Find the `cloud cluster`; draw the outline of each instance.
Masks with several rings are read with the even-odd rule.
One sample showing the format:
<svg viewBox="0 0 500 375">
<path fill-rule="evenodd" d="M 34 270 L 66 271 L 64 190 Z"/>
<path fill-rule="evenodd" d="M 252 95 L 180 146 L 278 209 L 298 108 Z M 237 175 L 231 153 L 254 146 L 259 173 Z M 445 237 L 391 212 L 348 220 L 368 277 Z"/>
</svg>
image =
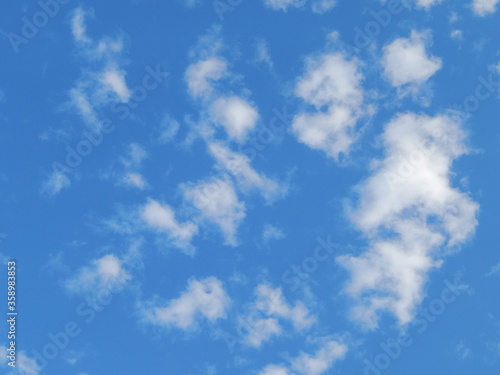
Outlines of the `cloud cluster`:
<svg viewBox="0 0 500 375">
<path fill-rule="evenodd" d="M 302 331 L 311 327 L 315 323 L 316 319 L 301 301 L 297 301 L 292 307 L 285 299 L 280 288 L 273 288 L 266 284 L 260 284 L 255 291 L 256 300 L 249 306 L 249 311 L 246 316 L 240 316 L 240 320 L 244 322 L 249 322 L 250 327 L 247 335 L 244 340 L 247 345 L 257 348 L 261 347 L 263 343 L 269 340 L 274 336 L 280 336 L 283 332 L 282 323 L 289 323 L 294 330 Z"/>
<path fill-rule="evenodd" d="M 365 113 L 364 108 L 364 94 L 361 84 L 363 76 L 360 70 L 359 63 L 355 60 L 350 60 L 341 52 L 323 54 L 317 57 L 308 59 L 305 73 L 299 80 L 296 86 L 295 93 L 310 109 L 299 112 L 293 121 L 292 129 L 298 140 L 311 148 L 323 151 L 329 156 L 336 159 L 342 154 L 347 154 L 356 139 L 355 127 L 357 123 Z"/>
<path fill-rule="evenodd" d="M 352 317 L 370 328 L 376 328 L 380 311 L 388 311 L 395 315 L 401 325 L 409 323 L 414 315 L 415 309 L 424 296 L 423 288 L 429 271 L 439 266 L 445 253 L 465 242 L 474 232 L 477 222 L 478 205 L 466 194 L 453 187 L 451 179 L 453 161 L 469 151 L 464 144 L 465 134 L 456 118 L 444 114 L 433 117 L 411 113 L 404 113 L 398 115 L 386 125 L 382 138 L 385 149 L 384 159 L 374 161 L 373 174 L 357 187 L 359 198 L 357 206 L 351 213 L 352 220 L 369 241 L 369 249 L 358 256 L 343 256 L 337 259 L 351 272 L 351 278 L 346 287 L 346 291 L 357 300 Z"/>
</svg>

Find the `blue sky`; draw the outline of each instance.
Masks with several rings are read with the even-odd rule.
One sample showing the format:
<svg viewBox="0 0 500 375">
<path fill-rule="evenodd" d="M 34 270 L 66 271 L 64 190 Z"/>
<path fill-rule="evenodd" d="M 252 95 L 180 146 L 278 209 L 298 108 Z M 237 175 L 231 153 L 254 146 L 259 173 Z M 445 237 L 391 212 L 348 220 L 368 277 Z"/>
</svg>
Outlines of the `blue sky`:
<svg viewBox="0 0 500 375">
<path fill-rule="evenodd" d="M 500 93 L 499 0 L 360 0 L 205 0 L 76 2 L 65 0 L 4 4 L 1 14 L 0 137 L 0 262 L 16 259 L 18 270 L 17 368 L 11 368 L 5 356 L 0 357 L 0 373 L 28 375 L 169 374 L 238 374 L 261 375 L 497 374 L 500 369 L 500 259 L 497 254 L 500 137 L 497 124 Z M 7 325 L 4 321 L 0 347 L 7 352 Z"/>
</svg>

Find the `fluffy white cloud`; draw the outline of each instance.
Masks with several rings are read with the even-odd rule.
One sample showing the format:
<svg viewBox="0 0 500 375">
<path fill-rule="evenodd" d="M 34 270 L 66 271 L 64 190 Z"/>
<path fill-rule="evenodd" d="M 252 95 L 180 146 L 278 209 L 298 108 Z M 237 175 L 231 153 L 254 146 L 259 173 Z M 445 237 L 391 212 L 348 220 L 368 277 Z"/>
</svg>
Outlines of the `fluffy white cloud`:
<svg viewBox="0 0 500 375">
<path fill-rule="evenodd" d="M 188 282 L 187 288 L 178 298 L 168 301 L 165 306 L 161 306 L 157 303 L 146 304 L 142 313 L 147 322 L 167 327 L 167 328 L 174 327 L 185 330 L 196 327 L 199 318 L 204 318 L 210 322 L 214 322 L 218 320 L 226 317 L 226 312 L 230 304 L 230 299 L 227 295 L 224 289 L 221 281 L 214 277 L 211 277 L 200 280 L 193 279 Z"/>
<path fill-rule="evenodd" d="M 335 362 L 344 358 L 348 350 L 347 345 L 334 340 L 325 340 L 314 354 L 310 354 L 302 352 L 297 358 L 291 360 L 290 366 L 276 365 L 272 364 L 265 367 L 258 375 L 293 375 L 297 374 L 306 375 L 318 375 L 326 373 L 327 371 L 331 369 Z"/>
<path fill-rule="evenodd" d="M 232 175 L 240 188 L 244 191 L 255 189 L 259 190 L 264 198 L 268 201 L 272 201 L 285 193 L 286 189 L 273 180 L 265 176 L 260 174 L 253 169 L 250 164 L 250 160 L 245 155 L 238 153 L 232 151 L 223 144 L 219 142 L 213 142 L 208 145 L 210 152 L 218 162 L 220 167 Z"/>
<path fill-rule="evenodd" d="M 294 360 L 292 364 L 292 368 L 299 373 L 306 375 L 319 375 L 325 373 L 333 364 L 336 361 L 343 358 L 347 352 L 347 346 L 336 341 L 328 341 L 315 353 L 312 355 L 306 353 L 302 353 L 299 357 Z"/>
<path fill-rule="evenodd" d="M 251 130 L 255 128 L 258 117 L 258 113 L 256 109 L 246 101 L 238 97 L 233 96 L 231 97 L 223 97 L 219 98 L 212 104 L 211 111 L 213 121 L 224 127 L 230 138 L 239 142 L 243 141 Z"/>
<path fill-rule="evenodd" d="M 383 54 L 381 62 L 384 70 L 385 75 L 392 85 L 396 87 L 408 84 L 420 85 L 426 81 L 440 69 L 442 65 L 441 59 L 430 55 L 426 49 L 429 40 L 428 33 L 419 33 L 412 30 L 410 38 L 399 38 L 383 48 Z"/>
<path fill-rule="evenodd" d="M 355 140 L 354 128 L 357 122 L 363 114 L 363 93 L 361 82 L 363 78 L 356 61 L 347 59 L 342 53 L 327 53 L 316 58 L 312 58 L 308 60 L 306 73 L 300 79 L 296 87 L 295 93 L 307 104 L 314 107 L 315 111 L 306 111 L 298 114 L 293 121 L 292 128 L 299 141 L 315 149 L 322 150 L 335 159 L 342 153 L 346 154 Z"/>
<path fill-rule="evenodd" d="M 201 218 L 217 225 L 223 233 L 226 244 L 234 246 L 238 244 L 236 233 L 240 223 L 245 218 L 245 206 L 243 202 L 240 202 L 233 185 L 228 178 L 212 178 L 212 179 L 194 184 L 185 184 L 181 186 L 185 197 L 193 206 L 199 210 Z"/>
<path fill-rule="evenodd" d="M 115 93 L 121 102 L 127 102 L 131 96 L 131 92 L 127 85 L 125 81 L 125 72 L 115 67 L 107 67 L 105 71 L 100 74 L 100 80 L 104 87 L 105 87 L 106 91 L 110 91 Z"/>
<path fill-rule="evenodd" d="M 301 301 L 296 301 L 293 306 L 286 301 L 280 288 L 272 288 L 265 284 L 260 284 L 255 290 L 256 299 L 250 307 L 250 311 L 247 317 L 239 317 L 245 322 L 250 322 L 250 329 L 245 341 L 249 346 L 255 347 L 259 347 L 274 336 L 282 334 L 283 330 L 280 322 L 289 322 L 295 330 L 302 331 L 311 327 L 315 323 L 316 319 Z M 252 318 L 256 315 L 260 316 L 258 319 Z"/>
<path fill-rule="evenodd" d="M 495 13 L 496 11 L 497 4 L 499 4 L 500 0 L 473 0 L 472 3 L 472 7 L 475 13 L 480 16 L 486 16 L 484 15 Z"/>
<path fill-rule="evenodd" d="M 218 57 L 210 57 L 199 61 L 189 66 L 185 74 L 185 78 L 187 83 L 190 95 L 196 98 L 204 97 L 205 98 L 209 97 L 214 92 L 213 84 L 227 75 L 227 63 L 222 59 Z"/>
<path fill-rule="evenodd" d="M 189 93 L 194 99 L 200 99 L 203 121 L 213 126 L 220 126 L 224 128 L 229 138 L 238 142 L 244 141 L 250 131 L 255 128 L 259 115 L 257 109 L 246 99 L 239 95 L 233 94 L 233 90 L 225 89 L 226 84 L 234 84 L 242 79 L 229 72 L 227 60 L 222 56 L 223 43 L 220 34 L 220 29 L 216 28 L 200 38 L 197 46 L 190 54 L 196 58 L 186 69 L 185 78 Z M 247 90 L 243 90 L 246 95 Z"/>
<path fill-rule="evenodd" d="M 192 254 L 194 249 L 190 243 L 191 239 L 198 233 L 198 226 L 191 222 L 179 223 L 175 218 L 174 211 L 167 205 L 160 204 L 159 202 L 150 199 L 147 204 L 141 208 L 141 217 L 148 225 L 156 229 L 156 230 L 166 232 L 175 245 L 185 250 L 187 253 Z"/>
<path fill-rule="evenodd" d="M 337 259 L 351 272 L 351 278 L 345 290 L 357 300 L 353 313 L 353 318 L 360 321 L 368 328 L 377 327 L 378 311 L 388 311 L 394 314 L 402 326 L 411 321 L 416 307 L 423 297 L 423 289 L 429 270 L 440 265 L 443 252 L 459 245 L 468 239 L 474 231 L 477 223 L 476 216 L 479 207 L 468 195 L 451 186 L 450 176 L 453 161 L 468 151 L 464 144 L 465 135 L 456 118 L 443 115 L 434 117 L 405 113 L 397 116 L 386 126 L 382 138 L 385 149 L 385 157 L 375 162 L 372 175 L 358 187 L 359 199 L 358 205 L 351 213 L 352 221 L 369 239 L 369 249 L 358 256 L 344 256 Z"/>
<path fill-rule="evenodd" d="M 316 319 L 310 312 L 302 302 L 297 301 L 293 307 L 287 303 L 283 296 L 282 292 L 280 288 L 272 288 L 266 284 L 262 284 L 257 287 L 256 293 L 257 297 L 255 304 L 255 308 L 267 315 L 282 318 L 291 322 L 295 329 L 302 330 L 310 327 L 316 320 Z"/>
<path fill-rule="evenodd" d="M 72 293 L 84 294 L 89 293 L 94 293 L 98 290 L 111 290 L 120 288 L 132 278 L 128 271 L 123 268 L 123 262 L 124 261 L 112 254 L 110 254 L 98 259 L 92 261 L 91 266 L 86 266 L 80 269 L 73 278 L 66 281 L 65 285 L 68 291 Z"/>
<path fill-rule="evenodd" d="M 252 322 L 251 329 L 248 335 L 245 339 L 245 341 L 249 346 L 257 348 L 261 347 L 262 344 L 273 336 L 276 336 L 281 334 L 283 330 L 278 320 L 274 318 L 264 318 Z"/>
</svg>

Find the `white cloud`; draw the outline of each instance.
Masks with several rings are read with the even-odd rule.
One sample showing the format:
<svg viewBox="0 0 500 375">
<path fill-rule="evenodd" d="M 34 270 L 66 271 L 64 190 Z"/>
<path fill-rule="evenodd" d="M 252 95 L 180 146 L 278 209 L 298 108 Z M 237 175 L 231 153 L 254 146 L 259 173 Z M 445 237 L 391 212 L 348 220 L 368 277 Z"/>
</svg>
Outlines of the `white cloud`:
<svg viewBox="0 0 500 375">
<path fill-rule="evenodd" d="M 294 328 L 298 330 L 306 329 L 312 326 L 316 319 L 302 302 L 296 301 L 293 307 L 287 303 L 283 296 L 282 292 L 280 288 L 274 288 L 274 289 L 267 285 L 262 284 L 257 287 L 256 292 L 257 298 L 255 302 L 255 309 L 269 316 L 278 317 L 291 322 Z"/>
<path fill-rule="evenodd" d="M 490 270 L 486 275 L 488 277 L 495 275 L 500 274 L 500 263 L 498 263 L 493 266 L 492 266 Z"/>
<path fill-rule="evenodd" d="M 112 91 L 116 94 L 120 101 L 124 103 L 128 101 L 131 95 L 131 91 L 127 86 L 124 75 L 125 74 L 123 70 L 120 70 L 114 67 L 109 67 L 102 73 L 100 78 L 101 82 L 108 91 Z"/>
<path fill-rule="evenodd" d="M 87 37 L 85 21 L 87 17 L 95 15 L 90 11 L 86 11 L 78 7 L 73 13 L 71 24 L 73 36 L 76 42 L 80 55 L 85 58 L 92 67 L 85 69 L 73 88 L 69 90 L 69 103 L 88 125 L 95 127 L 100 127 L 100 110 L 105 106 L 117 101 L 127 103 L 131 95 L 131 91 L 128 87 L 125 79 L 126 73 L 122 66 L 124 62 L 121 56 L 123 52 L 123 42 L 121 38 L 111 38 L 106 36 L 97 41 Z"/>
<path fill-rule="evenodd" d="M 500 3 L 500 0 L 473 0 L 472 3 L 472 7 L 475 13 L 476 14 L 480 16 L 486 16 L 487 14 L 491 14 L 496 12 L 496 7 L 498 6 L 496 5 Z"/>
<path fill-rule="evenodd" d="M 295 8 L 303 6 L 306 2 L 306 0 L 265 0 L 265 5 L 270 8 L 274 10 L 277 10 L 286 11 L 291 7 L 295 7 Z"/>
<path fill-rule="evenodd" d="M 337 159 L 341 153 L 347 154 L 351 146 L 355 140 L 354 129 L 357 122 L 363 114 L 363 91 L 361 86 L 362 76 L 359 70 L 358 63 L 354 60 L 349 60 L 341 53 L 328 53 L 308 60 L 306 73 L 299 80 L 295 92 L 305 103 L 314 107 L 314 112 L 306 111 L 298 114 L 293 121 L 292 128 L 299 141 L 315 149 L 322 150 L 330 156 Z"/>
<path fill-rule="evenodd" d="M 221 97 L 214 101 L 211 108 L 211 114 L 214 122 L 224 127 L 230 138 L 239 142 L 244 141 L 250 131 L 254 129 L 259 116 L 257 110 L 250 104 L 246 101 L 236 96 L 230 97 Z"/>
<path fill-rule="evenodd" d="M 314 354 L 310 354 L 302 352 L 297 358 L 290 360 L 290 366 L 276 365 L 272 364 L 265 367 L 258 375 L 293 375 L 297 374 L 306 375 L 320 375 L 325 373 L 333 367 L 334 363 L 344 358 L 348 350 L 347 345 L 334 340 L 325 340 Z"/>
<path fill-rule="evenodd" d="M 173 141 L 178 132 L 180 127 L 179 122 L 174 119 L 169 115 L 167 114 L 163 116 L 160 125 L 160 134 L 158 138 L 158 141 L 163 144 L 169 143 Z"/>
<path fill-rule="evenodd" d="M 386 126 L 382 138 L 385 149 L 384 159 L 374 162 L 373 174 L 357 188 L 359 202 L 351 214 L 352 221 L 364 234 L 369 241 L 369 249 L 358 256 L 344 256 L 337 258 L 351 273 L 351 278 L 346 287 L 346 291 L 357 300 L 352 317 L 369 328 L 376 328 L 379 311 L 388 311 L 395 315 L 402 326 L 410 322 L 417 306 L 425 295 L 423 289 L 429 270 L 440 265 L 442 256 L 468 239 L 475 230 L 478 205 L 470 199 L 468 195 L 451 186 L 450 176 L 453 160 L 469 152 L 464 145 L 465 135 L 456 119 L 445 115 L 433 117 L 406 113 L 397 116 Z"/>
<path fill-rule="evenodd" d="M 392 85 L 396 87 L 409 84 L 418 85 L 422 84 L 426 81 L 440 69 L 442 65 L 441 59 L 434 56 L 429 55 L 426 49 L 428 42 L 428 33 L 419 33 L 412 30 L 410 38 L 399 38 L 383 48 L 383 54 L 381 62 L 384 69 L 384 74 Z"/>
<path fill-rule="evenodd" d="M 85 18 L 89 16 L 93 16 L 93 13 L 85 11 L 82 8 L 78 8 L 73 12 L 73 16 L 71 20 L 71 24 L 72 32 L 73 36 L 77 42 L 81 42 L 86 43 L 90 42 L 90 40 L 86 34 Z"/>
<path fill-rule="evenodd" d="M 41 190 L 42 192 L 52 196 L 58 194 L 62 190 L 69 187 L 71 185 L 71 181 L 67 175 L 61 171 L 53 171 L 42 184 Z"/>
<path fill-rule="evenodd" d="M 315 323 L 316 319 L 305 306 L 302 302 L 296 301 L 293 306 L 286 301 L 280 288 L 273 289 L 269 285 L 261 284 L 255 290 L 256 300 L 250 305 L 248 315 L 240 316 L 240 320 L 249 326 L 249 331 L 245 339 L 245 343 L 250 346 L 257 348 L 261 347 L 263 343 L 269 340 L 274 336 L 279 336 L 284 332 L 280 322 L 289 322 L 295 330 L 303 331 L 311 327 Z M 257 314 L 258 318 L 254 319 Z"/>
<path fill-rule="evenodd" d="M 428 9 L 431 7 L 436 5 L 442 2 L 442 0 L 415 0 L 417 7 Z"/>
<path fill-rule="evenodd" d="M 86 266 L 80 269 L 75 276 L 65 282 L 66 288 L 69 292 L 79 294 L 94 293 L 98 290 L 111 290 L 121 288 L 124 284 L 132 278 L 128 271 L 124 269 L 123 265 L 124 261 L 112 254 L 108 254 L 99 259 L 93 260 L 91 266 Z"/>
<path fill-rule="evenodd" d="M 181 186 L 185 198 L 196 208 L 200 211 L 201 218 L 216 224 L 220 229 L 224 236 L 226 244 L 234 246 L 238 244 L 236 233 L 240 223 L 245 218 L 245 207 L 244 203 L 239 201 L 233 185 L 229 179 L 225 178 L 212 178 L 212 179 L 194 184 L 185 184 Z"/>
<path fill-rule="evenodd" d="M 287 11 L 291 8 L 300 8 L 304 7 L 308 0 L 264 0 L 265 5 L 270 8 L 274 10 L 283 11 Z M 310 0 L 312 11 L 316 13 L 324 13 L 332 9 L 336 5 L 337 1 L 335 0 Z"/>
<path fill-rule="evenodd" d="M 250 346 L 256 348 L 260 348 L 263 343 L 268 340 L 273 336 L 281 335 L 283 330 L 277 319 L 273 318 L 264 318 L 252 322 L 251 329 L 248 335 L 245 339 L 245 342 Z"/>
<path fill-rule="evenodd" d="M 22 375 L 38 375 L 41 371 L 41 370 L 36 361 L 36 360 L 28 356 L 25 351 L 18 352 L 15 370 L 10 366 L 8 364 L 9 361 L 6 355 L 8 347 L 4 346 L 0 346 L 1 353 L 5 353 L 0 357 L 0 368 L 4 367 L 14 370 L 7 375 L 15 374 Z"/>
<path fill-rule="evenodd" d="M 210 57 L 208 58 L 197 62 L 189 66 L 186 72 L 185 77 L 187 82 L 190 95 L 196 98 L 202 97 L 207 98 L 212 94 L 214 89 L 213 85 L 214 81 L 218 81 L 227 75 L 227 63 L 223 60 L 217 57 Z"/>
<path fill-rule="evenodd" d="M 222 169 L 228 171 L 234 178 L 240 188 L 244 191 L 255 189 L 259 190 L 264 198 L 270 202 L 277 198 L 285 193 L 286 189 L 281 187 L 277 182 L 255 171 L 250 165 L 250 160 L 245 155 L 231 151 L 231 150 L 219 142 L 208 143 L 209 150 L 219 164 Z"/>
<path fill-rule="evenodd" d="M 142 313 L 146 321 L 157 325 L 161 325 L 169 328 L 174 327 L 185 330 L 196 327 L 198 321 L 201 317 L 213 323 L 219 319 L 225 318 L 227 310 L 230 304 L 230 299 L 227 295 L 224 289 L 221 281 L 214 277 L 210 277 L 201 280 L 191 279 L 188 283 L 187 289 L 178 298 L 168 301 L 165 306 L 161 306 L 157 303 L 146 304 Z"/>
<path fill-rule="evenodd" d="M 259 39 L 256 44 L 255 61 L 257 63 L 261 63 L 266 64 L 270 69 L 274 65 L 270 55 L 269 48 L 267 42 L 263 39 Z"/>
<path fill-rule="evenodd" d="M 271 240 L 277 240 L 285 238 L 285 234 L 282 229 L 279 228 L 269 224 L 266 224 L 263 229 L 262 236 L 264 243 L 268 243 Z"/>
<path fill-rule="evenodd" d="M 324 373 L 331 368 L 332 365 L 338 360 L 343 359 L 347 351 L 347 346 L 336 341 L 328 341 L 313 355 L 303 353 L 293 361 L 292 368 L 302 374 L 307 375 L 319 375 Z"/>
<path fill-rule="evenodd" d="M 311 8 L 313 12 L 321 14 L 329 11 L 335 7 L 337 3 L 337 0 L 316 0 L 312 2 L 311 7 Z"/>
<path fill-rule="evenodd" d="M 143 163 L 149 156 L 144 147 L 136 143 L 132 143 L 128 145 L 126 155 L 119 158 L 117 162 L 113 163 L 109 168 L 108 171 L 103 174 L 103 178 L 110 178 L 114 179 L 116 185 L 143 190 L 148 189 L 149 185 L 146 179 L 140 172 Z"/>
<path fill-rule="evenodd" d="M 258 374 L 261 375 L 292 375 L 285 367 L 274 365 L 268 365 Z"/>
<path fill-rule="evenodd" d="M 452 30 L 450 34 L 450 37 L 459 41 L 462 41 L 463 39 L 463 31 L 458 29 L 454 29 L 456 30 Z"/>
<path fill-rule="evenodd" d="M 189 254 L 193 253 L 194 249 L 190 243 L 192 239 L 198 232 L 198 228 L 193 222 L 180 223 L 176 220 L 174 212 L 168 205 L 164 205 L 154 200 L 150 200 L 141 208 L 141 217 L 147 224 L 157 230 L 166 232 L 175 245 L 183 249 Z"/>
<path fill-rule="evenodd" d="M 121 181 L 124 185 L 134 187 L 140 190 L 144 190 L 145 189 L 149 186 L 147 182 L 143 176 L 141 174 L 132 172 L 127 172 L 123 177 Z"/>
</svg>

